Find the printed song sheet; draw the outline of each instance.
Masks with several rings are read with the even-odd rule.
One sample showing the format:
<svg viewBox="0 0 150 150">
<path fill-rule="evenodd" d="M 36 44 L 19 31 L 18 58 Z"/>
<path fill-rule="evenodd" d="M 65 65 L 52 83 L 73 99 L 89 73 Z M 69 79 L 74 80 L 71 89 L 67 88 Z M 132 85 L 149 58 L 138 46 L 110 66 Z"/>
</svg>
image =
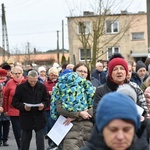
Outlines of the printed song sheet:
<svg viewBox="0 0 150 150">
<path fill-rule="evenodd" d="M 52 128 L 47 135 L 48 135 L 49 139 L 50 137 L 56 145 L 59 145 L 65 136 L 69 131 L 72 127 L 73 125 L 71 122 L 69 125 L 65 125 L 63 124 L 66 119 L 66 118 L 61 115 L 60 115 L 56 122 Z"/>
<path fill-rule="evenodd" d="M 38 107 L 43 103 L 35 104 L 23 103 L 27 106 L 32 107 Z"/>
<path fill-rule="evenodd" d="M 142 115 L 144 111 L 144 109 L 136 104 L 137 110 L 140 116 L 142 116 Z"/>
</svg>

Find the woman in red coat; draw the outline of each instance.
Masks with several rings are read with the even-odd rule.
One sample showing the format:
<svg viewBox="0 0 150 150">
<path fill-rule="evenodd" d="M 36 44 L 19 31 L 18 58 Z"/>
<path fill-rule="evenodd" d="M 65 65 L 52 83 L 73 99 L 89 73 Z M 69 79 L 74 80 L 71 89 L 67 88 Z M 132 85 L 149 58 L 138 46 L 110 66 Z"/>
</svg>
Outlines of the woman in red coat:
<svg viewBox="0 0 150 150">
<path fill-rule="evenodd" d="M 11 124 L 12 122 L 12 127 L 15 138 L 18 148 L 19 150 L 20 148 L 21 132 L 20 124 L 19 119 L 19 110 L 15 109 L 11 104 L 13 96 L 14 96 L 15 90 L 17 86 L 18 85 L 22 83 L 26 80 L 23 76 L 23 69 L 21 67 L 17 66 L 13 68 L 12 69 L 11 71 L 13 75 L 12 79 L 9 80 L 4 88 L 3 92 L 4 96 L 3 106 L 4 108 L 4 113 L 8 115 L 9 117 L 10 115 Z"/>
</svg>

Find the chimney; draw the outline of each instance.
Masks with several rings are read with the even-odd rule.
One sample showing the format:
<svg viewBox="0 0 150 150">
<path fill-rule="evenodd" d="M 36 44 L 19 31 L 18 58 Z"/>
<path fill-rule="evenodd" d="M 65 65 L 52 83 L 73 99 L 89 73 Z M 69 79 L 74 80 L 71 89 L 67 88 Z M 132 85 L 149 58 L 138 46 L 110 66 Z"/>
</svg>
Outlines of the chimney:
<svg viewBox="0 0 150 150">
<path fill-rule="evenodd" d="M 94 12 L 86 11 L 84 11 L 83 14 L 85 16 L 90 16 L 94 15 Z"/>
<path fill-rule="evenodd" d="M 122 9 L 121 14 L 128 14 L 128 11 L 127 10 L 123 10 Z"/>
</svg>

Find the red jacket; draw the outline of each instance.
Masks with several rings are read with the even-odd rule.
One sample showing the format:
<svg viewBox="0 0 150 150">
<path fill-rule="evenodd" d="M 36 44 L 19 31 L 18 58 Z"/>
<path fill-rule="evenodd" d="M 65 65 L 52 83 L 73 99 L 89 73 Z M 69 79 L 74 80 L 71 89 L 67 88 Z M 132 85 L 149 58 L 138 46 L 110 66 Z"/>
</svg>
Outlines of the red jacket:
<svg viewBox="0 0 150 150">
<path fill-rule="evenodd" d="M 44 84 L 46 87 L 46 89 L 50 99 L 51 99 L 51 95 L 49 95 L 49 91 L 52 91 L 53 88 L 57 82 L 57 81 L 52 82 L 50 79 L 48 81 L 44 82 Z M 50 106 L 49 106 L 44 110 L 50 110 Z"/>
<path fill-rule="evenodd" d="M 3 100 L 3 106 L 5 114 L 7 111 L 7 115 L 10 116 L 19 116 L 19 110 L 15 109 L 11 104 L 13 96 L 14 96 L 17 85 L 18 85 L 24 82 L 25 81 L 27 80 L 23 77 L 21 78 L 23 79 L 10 79 L 4 87 L 3 92 L 4 99 Z"/>
</svg>

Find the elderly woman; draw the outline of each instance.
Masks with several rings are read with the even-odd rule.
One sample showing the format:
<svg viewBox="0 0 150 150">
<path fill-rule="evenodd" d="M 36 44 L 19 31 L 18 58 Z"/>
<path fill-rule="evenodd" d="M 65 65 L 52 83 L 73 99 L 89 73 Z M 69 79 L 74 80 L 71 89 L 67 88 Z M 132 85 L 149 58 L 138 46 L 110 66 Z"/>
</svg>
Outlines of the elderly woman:
<svg viewBox="0 0 150 150">
<path fill-rule="evenodd" d="M 12 71 L 13 78 L 8 81 L 4 88 L 3 95 L 4 93 L 4 104 L 3 102 L 4 109 L 4 113 L 8 115 L 10 118 L 12 124 L 12 128 L 14 133 L 15 138 L 18 148 L 19 150 L 20 148 L 21 132 L 20 124 L 19 119 L 19 111 L 13 107 L 12 106 L 11 104 L 13 96 L 14 96 L 15 92 L 15 90 L 17 86 L 18 85 L 22 83 L 26 80 L 23 76 L 23 69 L 21 67 L 17 66 L 13 68 L 12 67 L 11 73 Z"/>
<path fill-rule="evenodd" d="M 96 134 L 93 132 L 89 141 L 86 147 L 82 148 L 82 150 L 99 150 L 97 149 L 104 150 L 148 150 L 148 145 L 144 140 L 144 138 L 138 139 L 136 138 L 135 133 L 140 127 L 140 116 L 137 111 L 137 109 L 133 100 L 128 96 L 124 94 L 117 92 L 111 92 L 113 93 L 109 93 L 102 97 L 101 101 L 98 105 L 96 112 L 96 129 L 99 134 L 97 135 L 99 136 L 94 136 L 98 134 Z"/>
</svg>

